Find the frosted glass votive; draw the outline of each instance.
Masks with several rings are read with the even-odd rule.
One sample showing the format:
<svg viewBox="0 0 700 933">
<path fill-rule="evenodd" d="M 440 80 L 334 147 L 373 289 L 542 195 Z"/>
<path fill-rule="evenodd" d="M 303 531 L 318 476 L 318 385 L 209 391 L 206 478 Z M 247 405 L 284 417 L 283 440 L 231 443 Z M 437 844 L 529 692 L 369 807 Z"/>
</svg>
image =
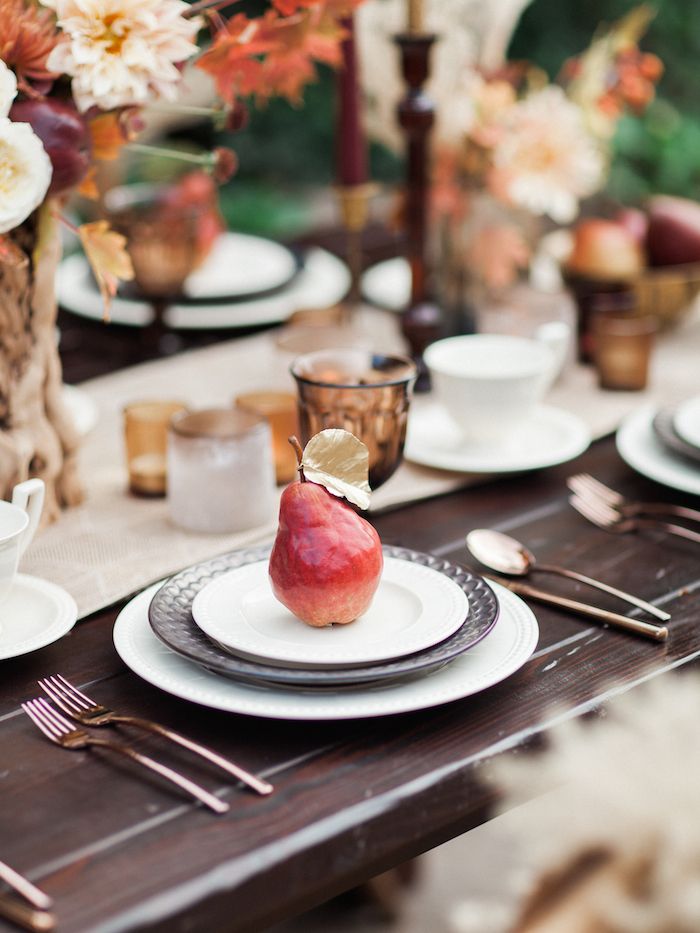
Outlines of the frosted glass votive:
<svg viewBox="0 0 700 933">
<path fill-rule="evenodd" d="M 229 533 L 242 531 L 268 523 L 274 516 L 275 491 L 276 487 L 270 425 L 261 417 L 231 409 L 209 409 L 181 415 L 172 420 L 168 440 L 168 497 L 171 521 L 189 531 L 211 533 Z"/>
</svg>

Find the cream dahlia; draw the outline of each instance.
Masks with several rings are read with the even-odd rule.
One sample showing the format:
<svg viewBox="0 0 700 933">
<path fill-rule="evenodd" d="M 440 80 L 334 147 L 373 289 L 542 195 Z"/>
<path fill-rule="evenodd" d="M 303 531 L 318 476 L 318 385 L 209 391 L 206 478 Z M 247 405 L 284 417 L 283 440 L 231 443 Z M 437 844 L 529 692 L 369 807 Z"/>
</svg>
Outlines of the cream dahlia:
<svg viewBox="0 0 700 933">
<path fill-rule="evenodd" d="M 560 87 L 548 86 L 531 94 L 507 110 L 503 117 L 503 130 L 493 149 L 493 165 L 488 184 L 497 196 L 536 215 L 547 215 L 557 223 L 569 223 L 576 217 L 580 200 L 598 190 L 604 182 L 606 165 L 604 156 L 596 141 L 586 129 L 581 109 L 570 101 Z"/>
<path fill-rule="evenodd" d="M 43 4 L 55 10 L 59 27 L 65 32 L 65 39 L 49 54 L 48 65 L 53 71 L 66 73 L 72 77 L 72 92 L 79 109 L 84 112 L 94 105 L 106 111 L 122 106 L 143 104 L 157 98 L 174 99 L 181 72 L 176 66 L 198 51 L 194 40 L 200 24 L 197 19 L 186 19 L 182 16 L 190 7 L 180 0 L 42 0 Z"/>
<path fill-rule="evenodd" d="M 44 200 L 51 180 L 52 164 L 40 140 L 35 134 L 29 124 L 13 122 L 3 117 L 0 121 L 0 234 L 8 232 L 24 221 Z"/>
</svg>

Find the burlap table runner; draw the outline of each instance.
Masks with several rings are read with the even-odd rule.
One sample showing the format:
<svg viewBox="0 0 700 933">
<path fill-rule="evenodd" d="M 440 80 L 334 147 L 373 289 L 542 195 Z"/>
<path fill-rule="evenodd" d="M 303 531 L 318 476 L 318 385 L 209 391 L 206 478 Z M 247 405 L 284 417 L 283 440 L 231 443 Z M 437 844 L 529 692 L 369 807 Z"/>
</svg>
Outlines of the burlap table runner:
<svg viewBox="0 0 700 933">
<path fill-rule="evenodd" d="M 292 388 L 287 371 L 289 358 L 276 348 L 273 331 L 131 368 L 84 383 L 81 388 L 91 396 L 99 408 L 99 422 L 85 440 L 80 457 L 87 495 L 84 504 L 63 514 L 59 521 L 39 534 L 23 561 L 21 571 L 48 579 L 66 588 L 78 602 L 80 618 L 113 603 L 186 566 L 237 547 L 270 540 L 275 533 L 276 515 L 264 526 L 236 535 L 205 535 L 182 532 L 169 522 L 166 501 L 138 499 L 127 494 L 121 415 L 122 407 L 132 400 L 152 398 L 179 398 L 196 407 L 228 405 L 237 393 L 260 388 Z M 700 392 L 700 317 L 696 314 L 683 327 L 662 338 L 655 357 L 651 387 L 646 393 L 615 393 L 598 391 L 592 370 L 578 366 L 571 367 L 549 396 L 547 402 L 575 412 L 587 422 L 595 438 L 611 433 L 627 413 L 647 400 L 665 401 Z M 380 510 L 445 493 L 485 478 L 444 472 L 404 463 L 388 484 L 374 495 L 373 510 Z M 377 345 L 390 349 L 399 341 L 394 317 L 374 311 L 363 318 L 363 325 L 376 337 Z M 427 404 L 424 398 L 416 397 L 414 405 Z"/>
</svg>

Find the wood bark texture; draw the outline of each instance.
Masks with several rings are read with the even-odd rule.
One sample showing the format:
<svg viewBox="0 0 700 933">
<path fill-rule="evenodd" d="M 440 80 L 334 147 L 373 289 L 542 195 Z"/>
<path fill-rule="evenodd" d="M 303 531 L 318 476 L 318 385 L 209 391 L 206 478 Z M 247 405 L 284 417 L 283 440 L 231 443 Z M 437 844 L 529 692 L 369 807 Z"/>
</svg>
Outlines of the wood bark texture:
<svg viewBox="0 0 700 933">
<path fill-rule="evenodd" d="M 0 255 L 0 497 L 8 499 L 15 484 L 31 477 L 43 478 L 46 486 L 45 522 L 55 521 L 62 507 L 78 504 L 83 496 L 76 459 L 79 437 L 62 395 L 62 372 L 55 331 L 56 314 L 55 276 L 61 250 L 57 227 L 37 212 L 3 239 Z"/>
</svg>

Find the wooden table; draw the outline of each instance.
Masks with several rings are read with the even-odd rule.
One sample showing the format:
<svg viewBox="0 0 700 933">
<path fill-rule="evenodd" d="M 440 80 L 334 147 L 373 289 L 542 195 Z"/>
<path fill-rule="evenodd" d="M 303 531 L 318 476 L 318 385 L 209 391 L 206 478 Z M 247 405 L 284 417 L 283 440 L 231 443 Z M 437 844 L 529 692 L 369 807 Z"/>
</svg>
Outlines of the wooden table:
<svg viewBox="0 0 700 933">
<path fill-rule="evenodd" d="M 670 639 L 664 645 L 596 627 L 537 606 L 541 639 L 535 655 L 516 675 L 480 695 L 430 710 L 375 720 L 320 724 L 265 721 L 211 711 L 175 699 L 143 683 L 122 665 L 110 642 L 116 607 L 81 622 L 69 637 L 30 656 L 3 663 L 0 696 L 1 789 L 0 824 L 1 856 L 54 895 L 61 929 L 77 933 L 84 930 L 257 931 L 477 825 L 487 818 L 494 794 L 479 783 L 479 764 L 546 734 L 556 717 L 588 714 L 617 693 L 696 661 L 700 651 L 700 583 L 695 546 L 650 535 L 617 538 L 589 526 L 566 504 L 565 476 L 583 468 L 628 492 L 662 497 L 671 495 L 630 473 L 607 439 L 572 464 L 446 496 L 379 517 L 376 522 L 384 541 L 464 561 L 463 535 L 473 527 L 488 526 L 516 533 L 540 556 L 607 579 L 667 607 L 673 614 Z M 52 747 L 20 711 L 19 702 L 36 694 L 36 678 L 58 670 L 107 704 L 181 728 L 274 781 L 276 792 L 264 800 L 229 784 L 230 814 L 217 818 L 109 760 Z M 180 765 L 186 760 L 154 739 L 139 739 L 139 744 Z M 194 767 L 190 770 L 212 788 L 223 786 L 217 773 Z M 570 584 L 542 577 L 547 586 L 571 593 Z"/>
</svg>

